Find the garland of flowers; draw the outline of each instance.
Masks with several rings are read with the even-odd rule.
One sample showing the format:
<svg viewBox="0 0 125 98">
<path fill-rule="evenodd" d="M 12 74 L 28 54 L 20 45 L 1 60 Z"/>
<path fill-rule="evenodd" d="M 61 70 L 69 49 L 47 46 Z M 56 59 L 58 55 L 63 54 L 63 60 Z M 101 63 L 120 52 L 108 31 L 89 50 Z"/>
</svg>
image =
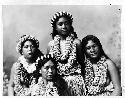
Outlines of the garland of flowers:
<svg viewBox="0 0 125 98">
<path fill-rule="evenodd" d="M 15 85 L 14 90 L 17 96 L 21 96 L 28 95 L 30 93 L 30 89 L 28 88 L 24 88 L 23 85 L 28 86 L 32 85 L 30 84 L 33 80 L 31 79 L 33 79 L 33 75 L 36 70 L 36 68 L 38 64 L 37 60 L 38 61 L 37 59 L 35 63 L 34 63 L 29 67 L 28 63 L 27 63 L 25 58 L 23 57 L 25 56 L 21 56 L 18 60 L 19 61 L 15 63 L 16 69 L 14 77 L 14 81 Z"/>
<path fill-rule="evenodd" d="M 56 35 L 54 38 L 54 55 L 57 61 L 62 61 L 67 59 L 68 57 L 69 52 L 70 53 L 72 45 L 73 39 L 73 37 L 72 36 L 68 36 L 66 39 L 65 47 L 64 54 L 61 54 L 60 47 L 60 41 L 61 39 L 59 35 Z"/>
<path fill-rule="evenodd" d="M 37 62 L 34 63 L 30 65 L 27 63 L 25 58 L 23 57 L 25 56 L 21 56 L 20 59 L 19 57 L 20 63 L 22 63 L 24 68 L 26 69 L 28 73 L 33 73 L 36 69 L 36 67 L 38 64 L 38 60 L 36 60 Z M 38 58 L 39 60 L 39 57 Z"/>
<path fill-rule="evenodd" d="M 38 84 L 37 84 L 32 87 L 31 95 L 34 96 L 59 96 L 58 93 L 57 87 L 55 87 L 53 82 L 48 82 L 47 86 L 44 82 L 43 78 L 41 77 L 40 76 Z"/>
<path fill-rule="evenodd" d="M 74 35 L 72 34 L 66 38 L 65 49 L 63 55 L 61 52 L 60 45 L 60 41 L 61 39 L 59 35 L 57 35 L 54 37 L 54 41 L 53 50 L 50 52 L 53 52 L 53 55 L 58 63 L 59 66 L 57 67 L 59 70 L 61 75 L 62 74 L 68 74 L 73 73 L 76 69 L 71 68 L 73 64 L 76 60 L 76 43 L 73 43 L 74 39 Z M 67 63 L 64 63 L 63 65 L 62 61 L 66 61 L 67 59 Z"/>
<path fill-rule="evenodd" d="M 104 85 L 106 81 L 107 73 L 107 65 L 106 67 L 103 63 L 107 60 L 106 59 L 103 55 L 101 58 L 97 63 L 96 69 L 95 72 L 94 72 L 92 63 L 91 63 L 89 59 L 86 59 L 86 66 L 85 71 L 86 69 L 85 78 L 85 84 L 86 84 L 88 89 L 88 93 L 93 95 L 94 93 L 94 95 L 99 93 L 100 91 L 101 93 L 103 89 L 104 91 Z"/>
</svg>

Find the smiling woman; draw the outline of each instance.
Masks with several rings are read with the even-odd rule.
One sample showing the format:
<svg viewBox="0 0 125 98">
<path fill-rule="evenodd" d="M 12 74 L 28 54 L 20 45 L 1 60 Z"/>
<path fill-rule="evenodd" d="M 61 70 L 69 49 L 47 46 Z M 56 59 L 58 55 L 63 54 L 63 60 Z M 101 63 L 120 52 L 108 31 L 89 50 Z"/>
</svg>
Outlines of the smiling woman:
<svg viewBox="0 0 125 98">
<path fill-rule="evenodd" d="M 87 95 L 90 96 L 119 96 L 121 95 L 121 91 L 120 80 L 119 82 L 120 77 L 118 73 L 118 71 L 115 64 L 104 52 L 101 44 L 98 38 L 92 35 L 88 35 L 82 39 L 82 43 L 83 53 L 84 53 L 86 57 L 85 62 L 85 82 L 87 89 Z"/>
<path fill-rule="evenodd" d="M 8 89 L 8 95 L 11 96 L 26 96 L 30 95 L 30 86 L 32 81 L 38 77 L 36 77 L 38 74 L 38 70 L 37 72 L 38 66 L 37 61 L 36 61 L 42 54 L 38 48 L 39 46 L 39 41 L 34 37 L 30 35 L 23 35 L 19 40 L 16 48 L 17 52 L 21 54 L 21 58 L 20 56 L 16 63 L 13 64 L 11 71 L 10 79 Z"/>
</svg>

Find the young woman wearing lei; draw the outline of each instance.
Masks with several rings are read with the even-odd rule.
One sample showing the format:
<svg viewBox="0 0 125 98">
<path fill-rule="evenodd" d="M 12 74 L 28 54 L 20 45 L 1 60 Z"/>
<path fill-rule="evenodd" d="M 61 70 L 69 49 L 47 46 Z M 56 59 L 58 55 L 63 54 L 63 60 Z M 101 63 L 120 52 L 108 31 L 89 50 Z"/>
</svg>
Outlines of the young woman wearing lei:
<svg viewBox="0 0 125 98">
<path fill-rule="evenodd" d="M 30 90 L 30 86 L 35 83 L 39 74 L 37 70 L 38 68 L 38 64 L 37 59 L 42 55 L 43 55 L 38 48 L 39 46 L 39 41 L 34 37 L 30 35 L 23 35 L 19 40 L 16 48 L 18 53 L 22 54 L 21 55 L 17 61 L 17 62 L 14 63 L 11 69 L 11 73 L 10 78 L 8 89 L 8 95 L 11 96 L 29 96 L 31 95 Z"/>
<path fill-rule="evenodd" d="M 72 94 L 72 95 L 77 96 L 77 95 L 80 96 L 85 95 L 85 91 L 86 93 L 83 77 L 81 75 L 81 68 L 82 66 L 82 70 L 84 66 L 82 60 L 84 59 L 81 52 L 81 42 L 77 37 L 76 33 L 74 32 L 74 28 L 72 26 L 72 22 L 73 20 L 72 15 L 66 12 L 57 12 L 53 17 L 51 20 L 51 24 L 53 28 L 53 31 L 52 36 L 53 40 L 49 42 L 48 46 L 48 53 L 52 55 L 56 60 L 57 64 L 57 70 L 58 74 L 60 74 L 65 80 L 67 82 Z"/>
<path fill-rule="evenodd" d="M 84 52 L 86 57 L 85 62 L 85 82 L 87 89 L 87 95 L 90 96 L 120 96 L 121 94 L 121 90 L 119 77 L 118 72 L 116 66 L 112 60 L 105 54 L 102 48 L 102 46 L 98 38 L 92 35 L 88 35 L 82 39 L 82 43 L 83 51 Z"/>
</svg>

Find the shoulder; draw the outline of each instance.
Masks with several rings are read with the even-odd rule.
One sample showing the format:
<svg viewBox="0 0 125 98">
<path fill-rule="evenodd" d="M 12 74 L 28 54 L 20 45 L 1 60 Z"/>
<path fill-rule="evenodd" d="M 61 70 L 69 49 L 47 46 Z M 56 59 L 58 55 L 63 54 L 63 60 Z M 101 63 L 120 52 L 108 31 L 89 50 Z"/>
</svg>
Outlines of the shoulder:
<svg viewBox="0 0 125 98">
<path fill-rule="evenodd" d="M 105 63 L 108 65 L 108 70 L 111 71 L 115 70 L 116 68 L 116 66 L 114 62 L 110 59 L 106 59 Z"/>
<path fill-rule="evenodd" d="M 51 40 L 48 44 L 48 46 L 52 46 L 54 44 L 54 40 Z"/>
<path fill-rule="evenodd" d="M 81 45 L 81 40 L 77 38 L 74 40 L 74 43 L 78 44 L 76 45 Z"/>
<path fill-rule="evenodd" d="M 11 74 L 12 76 L 16 74 L 20 69 L 20 63 L 19 62 L 15 62 L 12 66 L 11 70 Z"/>
<path fill-rule="evenodd" d="M 11 70 L 15 71 L 20 70 L 20 69 L 22 65 L 18 59 L 13 65 Z"/>
<path fill-rule="evenodd" d="M 19 61 L 18 61 L 14 63 L 12 67 L 12 69 L 15 69 L 20 66 L 20 65 Z"/>
</svg>

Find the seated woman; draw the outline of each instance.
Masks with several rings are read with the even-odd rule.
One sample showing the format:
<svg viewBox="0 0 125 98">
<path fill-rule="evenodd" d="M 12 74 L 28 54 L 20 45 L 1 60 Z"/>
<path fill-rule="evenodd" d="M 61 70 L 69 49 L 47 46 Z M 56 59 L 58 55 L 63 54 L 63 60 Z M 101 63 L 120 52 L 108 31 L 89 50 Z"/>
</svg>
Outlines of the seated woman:
<svg viewBox="0 0 125 98">
<path fill-rule="evenodd" d="M 38 48 L 39 48 L 39 41 L 34 37 L 30 35 L 23 35 L 19 40 L 16 48 L 18 53 L 22 54 L 21 55 L 17 61 L 17 62 L 14 63 L 12 67 L 11 72 L 9 84 L 8 89 L 8 95 L 11 96 L 26 96 L 30 95 L 30 88 L 31 82 L 37 77 L 35 77 L 38 73 L 37 69 L 38 67 L 38 63 L 35 61 L 42 55 L 43 55 Z"/>
<path fill-rule="evenodd" d="M 119 77 L 118 72 L 116 66 L 112 60 L 105 54 L 102 48 L 102 46 L 98 38 L 92 35 L 88 35 L 82 39 L 82 43 L 83 51 L 84 52 L 86 57 L 85 62 L 85 82 L 87 89 L 87 95 L 90 96 L 105 96 L 112 95 L 114 96 L 121 95 L 121 90 Z"/>
<path fill-rule="evenodd" d="M 52 58 L 50 54 L 48 54 L 40 57 L 42 58 L 39 61 L 39 67 L 41 76 L 39 77 L 38 82 L 38 83 L 32 86 L 31 89 L 31 96 L 66 96 L 71 95 L 67 92 L 69 92 L 67 88 L 67 84 L 65 82 L 56 72 L 57 71 L 56 67 L 56 63 L 54 59 Z"/>
</svg>

